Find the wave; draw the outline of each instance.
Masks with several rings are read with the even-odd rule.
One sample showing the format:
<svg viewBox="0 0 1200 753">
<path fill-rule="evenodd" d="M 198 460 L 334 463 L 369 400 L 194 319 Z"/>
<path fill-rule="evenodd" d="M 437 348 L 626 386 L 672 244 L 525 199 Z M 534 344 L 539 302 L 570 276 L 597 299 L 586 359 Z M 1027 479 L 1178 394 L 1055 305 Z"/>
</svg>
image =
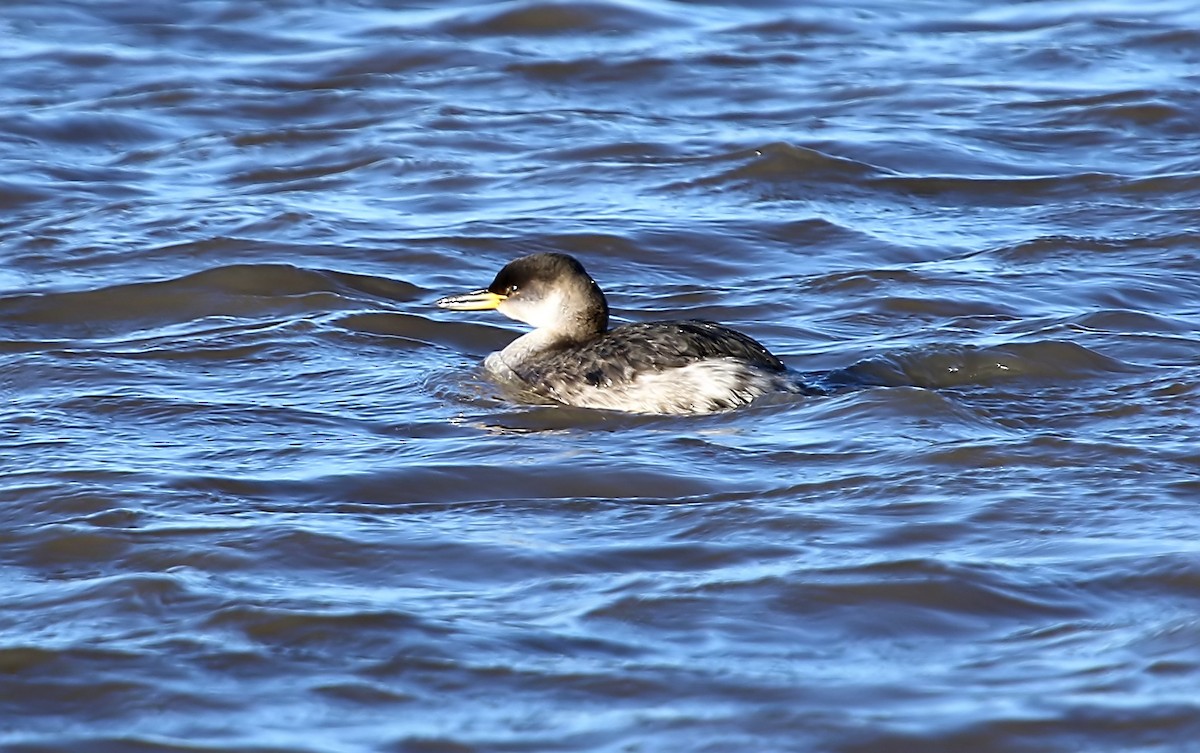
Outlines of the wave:
<svg viewBox="0 0 1200 753">
<path fill-rule="evenodd" d="M 40 341 L 116 337 L 202 320 L 259 320 L 282 317 L 297 317 L 317 312 L 359 307 L 368 302 L 412 300 L 420 289 L 406 282 L 330 270 L 311 270 L 287 264 L 231 264 L 198 272 L 174 279 L 131 283 L 89 290 L 45 293 L 25 293 L 0 297 L 0 335 L 15 340 L 26 338 Z"/>
<path fill-rule="evenodd" d="M 531 36 L 581 34 L 615 34 L 623 32 L 645 33 L 651 30 L 686 26 L 688 22 L 678 14 L 661 13 L 646 9 L 647 3 L 634 4 L 610 0 L 564 3 L 541 0 L 519 0 L 515 2 L 505 2 L 483 9 L 461 12 L 437 23 L 434 27 L 445 33 L 466 36 Z"/>
<path fill-rule="evenodd" d="M 1127 373 L 1134 370 L 1132 366 L 1071 341 L 1042 341 L 993 346 L 947 345 L 922 346 L 898 352 L 882 354 L 859 362 L 834 375 L 861 384 L 887 386 L 915 386 L 932 389 L 991 384 L 996 382 L 1023 379 L 1051 380 L 1061 382 L 1090 378 L 1098 374 Z"/>
</svg>

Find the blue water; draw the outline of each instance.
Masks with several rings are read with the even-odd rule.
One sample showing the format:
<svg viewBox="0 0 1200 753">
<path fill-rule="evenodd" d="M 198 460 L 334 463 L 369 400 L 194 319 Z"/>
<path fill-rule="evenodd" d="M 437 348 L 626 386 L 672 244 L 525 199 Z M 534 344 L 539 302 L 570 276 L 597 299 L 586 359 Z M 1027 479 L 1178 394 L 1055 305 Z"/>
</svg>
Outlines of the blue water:
<svg viewBox="0 0 1200 753">
<path fill-rule="evenodd" d="M 958 752 L 1200 751 L 1200 156 L 1200 8 L 1194 2 L 857 3 L 518 2 L 433 4 L 78 1 L 6 3 L 0 15 L 0 750 L 17 752 L 718 751 Z M 498 315 L 443 312 L 437 297 L 485 286 L 506 261 L 537 250 L 575 254 L 605 290 L 618 321 L 711 318 L 747 332 L 804 374 L 851 368 L 877 385 L 821 397 L 771 396 L 745 409 L 699 417 L 655 417 L 510 402 L 478 371 L 482 358 L 524 330 Z"/>
</svg>

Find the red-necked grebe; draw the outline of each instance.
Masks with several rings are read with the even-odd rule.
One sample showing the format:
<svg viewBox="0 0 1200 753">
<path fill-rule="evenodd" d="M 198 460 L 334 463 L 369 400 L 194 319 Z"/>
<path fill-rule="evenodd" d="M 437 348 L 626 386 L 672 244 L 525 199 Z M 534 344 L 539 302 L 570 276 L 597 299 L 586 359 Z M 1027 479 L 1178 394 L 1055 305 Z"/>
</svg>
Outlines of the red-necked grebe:
<svg viewBox="0 0 1200 753">
<path fill-rule="evenodd" d="M 501 270 L 487 289 L 438 299 L 438 307 L 461 311 L 494 310 L 535 328 L 485 359 L 485 368 L 491 377 L 535 398 L 573 406 L 655 414 L 685 414 L 714 412 L 744 405 L 769 392 L 809 392 L 774 354 L 750 337 L 712 322 L 697 320 L 632 323 L 608 329 L 609 309 L 601 289 L 575 258 L 564 254 L 542 253 L 515 259 Z"/>
</svg>

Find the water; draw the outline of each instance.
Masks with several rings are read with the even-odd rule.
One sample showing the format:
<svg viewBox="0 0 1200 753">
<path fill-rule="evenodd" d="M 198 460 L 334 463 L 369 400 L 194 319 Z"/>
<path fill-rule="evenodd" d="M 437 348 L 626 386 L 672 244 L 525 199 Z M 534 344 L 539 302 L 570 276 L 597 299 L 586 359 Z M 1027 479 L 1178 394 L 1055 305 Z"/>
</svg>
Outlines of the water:
<svg viewBox="0 0 1200 753">
<path fill-rule="evenodd" d="M 3 751 L 840 751 L 1200 751 L 1200 157 L 1200 7 L 1188 2 L 885 3 L 467 2 L 406 7 L 377 1 L 139 2 L 8 2 L 0 13 L 0 740 Z M 729 414 L 653 417 L 504 403 L 478 374 L 478 362 L 521 330 L 499 316 L 438 311 L 435 298 L 484 285 L 509 258 L 543 249 L 580 256 L 623 320 L 702 317 L 737 325 L 805 373 L 854 367 L 884 385 L 816 398 L 781 396 Z"/>
</svg>

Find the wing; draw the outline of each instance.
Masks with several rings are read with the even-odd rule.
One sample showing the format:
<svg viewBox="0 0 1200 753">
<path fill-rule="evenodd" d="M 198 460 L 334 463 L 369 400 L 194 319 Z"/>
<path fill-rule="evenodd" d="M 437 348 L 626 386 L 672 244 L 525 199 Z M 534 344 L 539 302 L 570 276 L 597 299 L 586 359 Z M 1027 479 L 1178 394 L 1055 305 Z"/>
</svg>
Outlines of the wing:
<svg viewBox="0 0 1200 753">
<path fill-rule="evenodd" d="M 707 359 L 728 359 L 740 361 L 768 372 L 784 372 L 786 366 L 762 345 L 748 336 L 714 323 L 700 320 L 640 323 L 623 325 L 584 345 L 567 348 L 539 359 L 521 374 L 522 378 L 534 384 L 543 382 L 548 378 L 570 382 L 582 382 L 598 387 L 631 382 L 639 373 L 659 372 Z"/>
</svg>

